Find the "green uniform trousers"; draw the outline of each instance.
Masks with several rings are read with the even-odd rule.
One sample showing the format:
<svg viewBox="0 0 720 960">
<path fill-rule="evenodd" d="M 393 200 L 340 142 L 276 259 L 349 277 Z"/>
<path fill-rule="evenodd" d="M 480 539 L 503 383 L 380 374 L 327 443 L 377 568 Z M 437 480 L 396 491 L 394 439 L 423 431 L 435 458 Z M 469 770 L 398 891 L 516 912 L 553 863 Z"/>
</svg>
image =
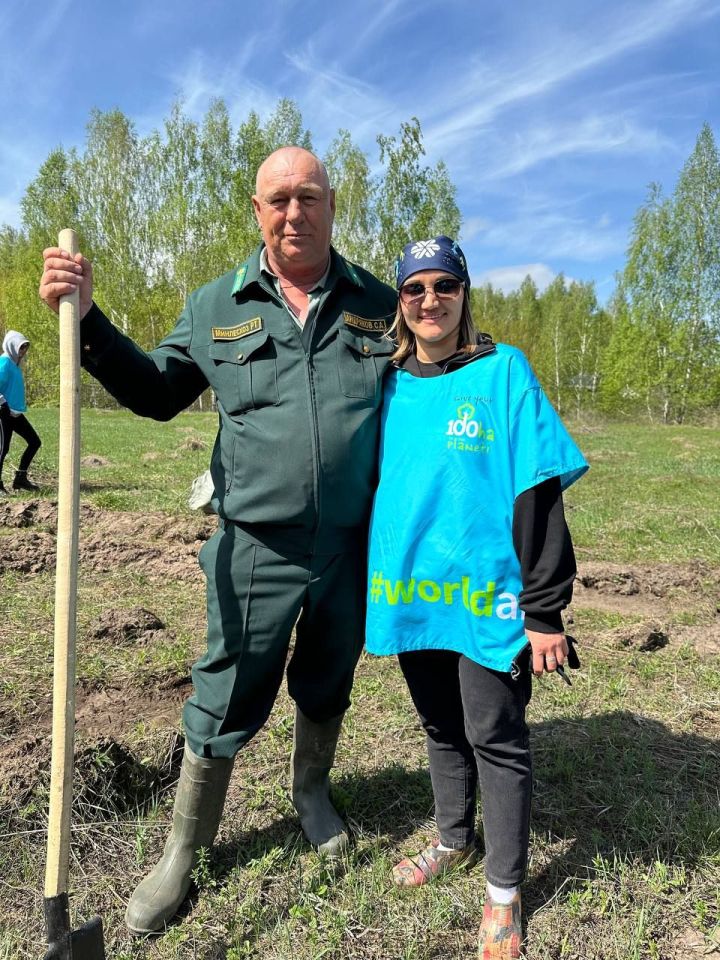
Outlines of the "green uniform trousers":
<svg viewBox="0 0 720 960">
<path fill-rule="evenodd" d="M 218 531 L 201 548 L 199 560 L 207 579 L 208 651 L 191 669 L 195 692 L 185 704 L 183 716 L 187 741 L 195 755 L 213 758 L 234 756 L 266 722 L 281 684 L 293 627 L 297 622 L 295 647 L 287 667 L 288 691 L 303 714 L 318 723 L 343 713 L 349 705 L 354 672 L 364 641 L 366 554 L 365 544 L 359 536 L 357 547 L 340 554 L 318 556 L 278 554 L 268 546 L 246 539 L 234 524 L 222 521 Z"/>
</svg>

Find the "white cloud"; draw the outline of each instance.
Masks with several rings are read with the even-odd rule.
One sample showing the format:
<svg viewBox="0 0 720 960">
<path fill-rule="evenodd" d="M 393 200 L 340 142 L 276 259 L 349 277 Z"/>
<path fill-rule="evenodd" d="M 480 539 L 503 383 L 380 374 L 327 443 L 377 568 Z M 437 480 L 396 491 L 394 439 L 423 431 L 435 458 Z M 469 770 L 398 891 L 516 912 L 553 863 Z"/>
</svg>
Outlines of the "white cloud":
<svg viewBox="0 0 720 960">
<path fill-rule="evenodd" d="M 390 123 L 393 128 L 400 122 L 399 106 L 373 84 L 363 81 L 332 64 L 325 62 L 320 49 L 313 41 L 309 41 L 302 49 L 286 54 L 286 60 L 292 68 L 292 87 L 295 92 L 293 97 L 302 105 L 324 105 L 312 117 L 313 133 L 319 141 L 331 139 L 339 128 L 350 130 L 354 141 L 365 149 L 369 149 L 377 134 Z"/>
<path fill-rule="evenodd" d="M 369 40 L 398 20 L 417 16 L 419 11 L 415 4 L 411 5 L 407 4 L 405 0 L 385 0 L 385 2 L 379 5 L 379 11 L 374 18 L 368 18 L 362 31 L 353 38 L 352 48 L 356 56 L 367 45 Z M 335 35 L 332 41 L 336 42 Z M 368 12 L 366 7 L 364 13 Z"/>
<path fill-rule="evenodd" d="M 170 74 L 169 79 L 183 103 L 184 110 L 192 118 L 198 120 L 205 114 L 212 99 L 219 98 L 224 100 L 234 122 L 244 119 L 252 109 L 262 116 L 274 108 L 278 98 L 262 85 L 246 78 L 251 60 L 259 41 L 256 34 L 237 47 L 234 59 L 231 63 L 212 61 L 203 51 L 193 50 L 180 69 Z"/>
<path fill-rule="evenodd" d="M 466 243 L 472 240 L 492 226 L 492 222 L 487 218 L 479 216 L 472 216 L 463 220 L 460 237 L 461 243 Z"/>
<path fill-rule="evenodd" d="M 626 228 L 609 223 L 604 227 L 595 220 L 591 223 L 581 217 L 559 212 L 559 204 L 558 211 L 527 208 L 516 212 L 489 226 L 476 240 L 484 249 L 514 251 L 520 255 L 538 254 L 543 258 L 562 261 L 566 260 L 591 262 L 623 253 L 627 244 Z"/>
<path fill-rule="evenodd" d="M 430 122 L 425 131 L 427 142 L 446 151 L 450 145 L 459 144 L 491 123 L 500 112 L 542 94 L 591 69 L 608 63 L 622 54 L 646 45 L 686 25 L 689 19 L 711 18 L 720 12 L 717 0 L 667 0 L 646 5 L 639 10 L 628 5 L 619 16 L 611 9 L 612 17 L 596 22 L 592 31 L 562 32 L 555 26 L 554 41 L 547 32 L 535 42 L 541 52 L 524 51 L 525 59 L 520 67 L 516 58 L 509 58 L 504 62 L 471 61 L 466 72 L 452 74 L 453 97 L 449 98 L 447 89 L 438 89 L 434 101 L 425 104 L 424 115 L 439 118 L 436 122 Z M 449 109 L 448 103 L 455 103 L 455 110 Z"/>
<path fill-rule="evenodd" d="M 543 162 L 569 155 L 607 154 L 626 155 L 640 154 L 647 156 L 660 150 L 675 150 L 675 144 L 668 138 L 655 131 L 634 124 L 630 119 L 620 116 L 589 116 L 572 123 L 556 124 L 537 124 L 522 132 L 502 140 L 497 149 L 492 149 L 492 163 L 480 167 L 478 174 L 480 180 L 489 181 L 517 175 Z"/>
<path fill-rule="evenodd" d="M 489 283 L 495 289 L 507 294 L 518 289 L 526 277 L 530 276 L 541 293 L 554 280 L 557 275 L 550 267 L 543 263 L 528 263 L 488 269 L 472 279 L 472 285 L 478 287 Z"/>
</svg>

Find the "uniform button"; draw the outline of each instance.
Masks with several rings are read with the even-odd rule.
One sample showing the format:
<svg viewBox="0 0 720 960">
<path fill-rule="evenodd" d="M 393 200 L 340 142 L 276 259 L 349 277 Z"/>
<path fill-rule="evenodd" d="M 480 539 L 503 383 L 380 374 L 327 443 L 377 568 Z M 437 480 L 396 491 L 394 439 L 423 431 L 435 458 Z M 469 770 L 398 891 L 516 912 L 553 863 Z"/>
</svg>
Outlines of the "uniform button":
<svg viewBox="0 0 720 960">
<path fill-rule="evenodd" d="M 242 360 L 244 356 L 244 355 L 242 352 L 238 354 L 237 358 L 238 360 Z"/>
<path fill-rule="evenodd" d="M 370 348 L 366 345 L 364 345 L 363 348 L 363 352 L 367 354 L 368 353 L 369 353 Z"/>
</svg>

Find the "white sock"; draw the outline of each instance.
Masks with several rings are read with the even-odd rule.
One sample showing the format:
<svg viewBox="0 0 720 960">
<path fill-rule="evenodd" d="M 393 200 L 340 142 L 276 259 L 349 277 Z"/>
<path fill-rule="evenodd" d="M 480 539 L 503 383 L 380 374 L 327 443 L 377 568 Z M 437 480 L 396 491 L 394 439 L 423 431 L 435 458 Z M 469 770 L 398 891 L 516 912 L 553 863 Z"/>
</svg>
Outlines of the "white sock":
<svg viewBox="0 0 720 960">
<path fill-rule="evenodd" d="M 449 852 L 454 851 L 455 848 L 444 846 L 441 841 L 436 845 L 436 849 L 443 852 Z"/>
<path fill-rule="evenodd" d="M 487 892 L 491 899 L 496 903 L 506 905 L 511 902 L 518 891 L 518 885 L 510 888 L 500 888 L 487 881 Z"/>
</svg>

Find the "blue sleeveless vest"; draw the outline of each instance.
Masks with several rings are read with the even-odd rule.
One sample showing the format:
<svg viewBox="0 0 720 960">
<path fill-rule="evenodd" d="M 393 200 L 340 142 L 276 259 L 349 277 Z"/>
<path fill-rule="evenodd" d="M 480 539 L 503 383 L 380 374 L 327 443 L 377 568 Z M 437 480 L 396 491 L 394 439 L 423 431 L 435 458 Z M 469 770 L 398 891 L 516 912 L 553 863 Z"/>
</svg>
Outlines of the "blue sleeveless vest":
<svg viewBox="0 0 720 960">
<path fill-rule="evenodd" d="M 520 566 L 512 541 L 513 506 L 518 494 L 558 475 L 564 490 L 588 469 L 588 465 L 548 400 L 522 352 L 499 343 L 496 352 L 443 376 L 423 380 L 399 369 L 390 371 L 385 381 L 380 454 L 380 478 L 371 520 L 366 642 L 368 651 L 380 655 L 427 649 L 454 650 L 489 668 L 506 672 L 526 641 L 518 599 L 521 589 Z"/>
</svg>

